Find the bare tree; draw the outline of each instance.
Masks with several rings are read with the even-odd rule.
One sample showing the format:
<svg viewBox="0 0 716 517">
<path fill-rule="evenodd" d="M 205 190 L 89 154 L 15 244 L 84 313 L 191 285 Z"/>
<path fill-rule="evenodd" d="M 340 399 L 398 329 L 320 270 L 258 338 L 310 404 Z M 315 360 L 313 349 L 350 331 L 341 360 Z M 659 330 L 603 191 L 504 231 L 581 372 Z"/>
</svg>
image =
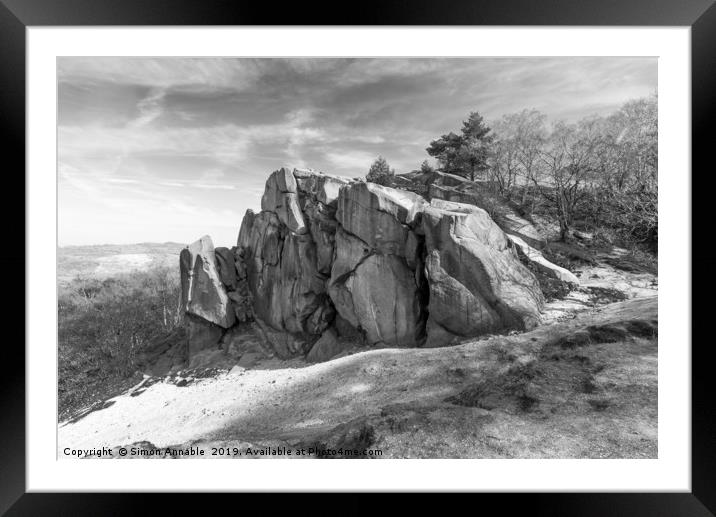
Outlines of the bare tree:
<svg viewBox="0 0 716 517">
<path fill-rule="evenodd" d="M 585 184 L 597 170 L 595 156 L 600 140 L 598 119 L 590 118 L 573 125 L 559 122 L 554 125 L 546 146 L 539 157 L 545 168 L 546 176 L 546 185 L 540 185 L 533 179 L 535 185 L 546 199 L 555 206 L 560 229 L 560 239 L 565 240 L 571 239 L 575 210 L 578 203 L 586 195 Z"/>
<path fill-rule="evenodd" d="M 541 181 L 542 175 L 542 170 L 540 158 L 549 134 L 546 127 L 546 116 L 537 110 L 531 110 L 524 110 L 516 116 L 517 126 L 516 140 L 517 144 L 517 159 L 521 165 L 520 172 L 523 179 L 523 185 L 522 204 L 526 202 L 530 186 Z"/>
<path fill-rule="evenodd" d="M 493 147 L 490 176 L 503 194 L 509 197 L 512 192 L 512 188 L 518 186 L 519 182 L 518 178 L 522 178 L 522 204 L 525 204 L 529 190 L 532 185 L 541 181 L 540 157 L 547 137 L 547 130 L 545 124 L 546 116 L 536 110 L 532 109 L 506 115 L 492 127 L 495 134 L 495 142 Z"/>
<path fill-rule="evenodd" d="M 622 192 L 635 189 L 642 190 L 655 190 L 657 182 L 657 158 L 658 150 L 656 97 L 645 99 L 639 99 L 627 102 L 618 111 L 607 118 L 605 122 L 604 133 L 605 146 L 601 154 L 604 184 L 611 190 Z"/>
<path fill-rule="evenodd" d="M 499 193 L 508 198 L 512 195 L 512 187 L 514 186 L 518 173 L 519 162 L 517 156 L 518 150 L 516 126 L 510 116 L 506 116 L 492 126 L 495 133 L 495 139 L 491 148 L 488 173 L 488 178 L 497 186 Z"/>
<path fill-rule="evenodd" d="M 452 133 L 432 142 L 428 154 L 437 157 L 442 168 L 472 178 L 483 170 L 482 157 L 486 156 L 487 175 L 501 195 L 512 199 L 518 192 L 523 208 L 531 201 L 531 214 L 543 204 L 559 223 L 561 239 L 567 240 L 572 236 L 575 223 L 579 222 L 599 231 L 609 242 L 616 235 L 627 244 L 632 241 L 646 242 L 655 248 L 658 232 L 658 168 L 657 99 L 655 94 L 649 98 L 637 99 L 625 103 L 617 111 L 606 117 L 592 116 L 571 124 L 556 122 L 548 132 L 545 115 L 534 109 L 509 114 L 492 124 L 491 132 L 479 117 L 470 117 L 480 137 L 472 140 L 476 148 L 466 147 L 467 136 Z M 471 164 L 469 157 L 477 161 Z"/>
<path fill-rule="evenodd" d="M 598 174 L 592 183 L 592 218 L 596 224 L 619 228 L 622 234 L 656 247 L 658 228 L 658 166 L 657 97 L 652 97 L 628 101 L 619 110 L 602 121 L 602 139 L 596 151 Z"/>
</svg>

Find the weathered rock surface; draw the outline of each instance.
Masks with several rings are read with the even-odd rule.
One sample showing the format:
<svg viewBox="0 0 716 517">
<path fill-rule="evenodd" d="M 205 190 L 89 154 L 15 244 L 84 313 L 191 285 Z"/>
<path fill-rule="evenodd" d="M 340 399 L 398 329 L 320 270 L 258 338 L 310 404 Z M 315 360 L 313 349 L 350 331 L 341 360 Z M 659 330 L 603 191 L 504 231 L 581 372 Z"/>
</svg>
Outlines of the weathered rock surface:
<svg viewBox="0 0 716 517">
<path fill-rule="evenodd" d="M 555 264 L 546 259 L 541 252 L 533 248 L 517 236 L 508 234 L 508 237 L 514 245 L 519 257 L 529 263 L 534 267 L 542 274 L 569 284 L 580 285 L 579 279 L 572 273 L 566 269 Z"/>
<path fill-rule="evenodd" d="M 242 322 L 252 321 L 253 317 L 253 300 L 246 282 L 240 282 L 237 290 L 228 292 L 228 296 L 232 303 L 232 305 L 237 321 Z"/>
<path fill-rule="evenodd" d="M 417 172 L 396 176 L 396 187 L 419 191 L 429 199 L 439 199 L 461 203 L 470 204 L 483 208 L 505 233 L 517 236 L 536 249 L 541 249 L 546 245 L 546 241 L 533 224 L 519 214 L 517 207 L 494 193 L 494 186 L 488 181 L 472 181 L 456 175 L 436 171 L 423 173 Z"/>
<path fill-rule="evenodd" d="M 419 239 L 413 231 L 425 202 L 419 195 L 367 183 L 358 183 L 340 191 L 336 216 L 340 228 L 336 233 L 336 252 L 329 285 L 329 293 L 338 313 L 354 326 L 363 330 L 369 343 L 398 347 L 417 346 L 424 340 L 424 311 L 417 276 L 424 274 L 417 270 Z"/>
<path fill-rule="evenodd" d="M 323 362 L 330 359 L 342 351 L 336 331 L 332 329 L 327 329 L 313 346 L 305 358 L 309 362 Z"/>
<path fill-rule="evenodd" d="M 210 349 L 217 348 L 220 341 L 224 333 L 224 329 L 217 325 L 203 319 L 189 315 L 187 316 L 188 344 L 188 353 L 189 357 L 196 354 L 201 351 Z"/>
<path fill-rule="evenodd" d="M 433 184 L 429 188 L 429 195 L 431 199 L 440 199 L 479 206 L 489 210 L 490 215 L 503 231 L 521 238 L 536 248 L 543 248 L 546 244 L 545 240 L 535 227 L 528 221 L 519 215 L 516 210 L 511 207 L 497 196 L 486 189 L 481 189 L 478 182 L 470 182 L 461 187 L 453 188 L 447 188 Z"/>
<path fill-rule="evenodd" d="M 298 195 L 296 179 L 291 171 L 285 167 L 271 174 L 267 181 L 265 191 L 261 203 L 262 210 L 276 213 L 281 222 L 288 227 L 290 231 L 300 234 L 306 233 L 307 229 L 298 201 Z"/>
<path fill-rule="evenodd" d="M 338 199 L 340 188 L 350 183 L 350 181 L 344 178 L 310 171 L 295 169 L 294 174 L 297 182 L 299 197 L 309 197 L 322 204 L 335 207 Z"/>
<path fill-rule="evenodd" d="M 317 201 L 310 200 L 305 202 L 305 213 L 309 222 L 309 230 L 316 247 L 316 266 L 319 273 L 326 275 L 330 274 L 332 259 L 333 261 L 335 235 L 337 227 L 337 223 L 335 220 L 335 208 Z"/>
<path fill-rule="evenodd" d="M 430 292 L 427 346 L 441 346 L 453 342 L 451 335 L 467 337 L 509 329 L 531 329 L 538 323 L 544 301 L 537 279 L 512 253 L 506 236 L 484 210 L 474 206 L 433 200 L 422 219 L 427 251 L 426 266 L 427 278 Z"/>
<path fill-rule="evenodd" d="M 370 183 L 359 183 L 341 191 L 339 198 L 336 218 L 339 224 L 349 233 L 359 238 L 373 248 L 385 253 L 402 254 L 410 229 L 409 225 L 414 223 L 425 201 L 415 193 L 389 188 Z"/>
<path fill-rule="evenodd" d="M 274 329 L 264 321 L 257 317 L 256 321 L 259 331 L 264 342 L 269 348 L 273 350 L 278 357 L 282 359 L 287 359 L 294 356 L 302 354 L 309 345 L 304 339 L 289 332 Z"/>
<path fill-rule="evenodd" d="M 180 252 L 180 275 L 183 297 L 182 301 L 185 312 L 202 318 L 223 328 L 230 328 L 235 323 L 235 315 L 217 269 L 214 247 L 210 237 L 206 235 Z"/>
<path fill-rule="evenodd" d="M 243 225 L 238 244 L 243 250 L 247 271 L 247 281 L 253 300 L 254 315 L 275 330 L 297 333 L 321 334 L 332 318 L 332 308 L 326 296 L 325 278 L 321 278 L 317 269 L 316 246 L 309 234 L 298 235 L 289 231 L 287 226 L 282 224 L 274 212 L 265 211 L 255 215 L 249 213 L 244 220 L 252 223 Z"/>
<path fill-rule="evenodd" d="M 369 343 L 403 347 L 415 346 L 419 343 L 421 330 L 419 324 L 422 312 L 417 286 L 413 274 L 398 256 L 373 254 L 361 263 L 352 273 L 341 287 L 334 287 L 332 292 L 338 294 L 334 300 L 336 308 L 341 315 L 355 326 L 364 329 Z"/>
<path fill-rule="evenodd" d="M 429 202 L 416 193 L 328 175 L 314 171 L 283 168 L 268 176 L 259 214 L 249 210 L 243 219 L 236 247 L 213 249 L 206 237 L 189 247 L 182 256 L 183 286 L 193 304 L 187 302 L 187 312 L 227 329 L 236 321 L 254 321 L 265 344 L 281 359 L 307 354 L 310 361 L 323 361 L 342 351 L 342 339 L 379 346 L 397 347 L 442 346 L 482 334 L 533 327 L 539 320 L 543 299 L 535 276 L 520 261 L 502 229 L 479 207 L 435 199 Z M 431 180 L 455 190 L 464 184 L 464 179 L 442 175 Z M 195 335 L 196 347 L 201 348 L 217 337 L 209 328 Z M 194 271 L 200 256 L 202 274 L 190 276 L 183 271 Z M 193 293 L 197 285 L 208 291 Z"/>
<path fill-rule="evenodd" d="M 234 254 L 228 248 L 222 247 L 217 247 L 215 250 L 216 265 L 220 280 L 228 290 L 235 290 L 238 286 L 238 277 L 236 269 Z"/>
<path fill-rule="evenodd" d="M 261 354 L 265 357 L 271 357 L 271 351 L 262 346 L 263 341 L 257 324 L 252 322 L 242 325 L 235 326 L 225 332 L 219 344 L 221 349 L 230 357 L 237 359 L 248 353 L 257 353 Z"/>
</svg>

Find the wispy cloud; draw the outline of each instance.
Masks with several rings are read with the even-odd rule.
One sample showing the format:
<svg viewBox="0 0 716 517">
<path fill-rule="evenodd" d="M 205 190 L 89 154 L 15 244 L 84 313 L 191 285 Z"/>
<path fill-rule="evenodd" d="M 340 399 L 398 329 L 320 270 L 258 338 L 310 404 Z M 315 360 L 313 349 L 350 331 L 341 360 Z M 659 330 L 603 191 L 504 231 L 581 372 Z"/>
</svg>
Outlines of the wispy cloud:
<svg viewBox="0 0 716 517">
<path fill-rule="evenodd" d="M 136 105 L 140 115 L 129 124 L 130 128 L 135 129 L 147 125 L 159 117 L 162 112 L 161 102 L 165 94 L 165 89 L 156 88 L 147 97 L 143 99 Z"/>
<path fill-rule="evenodd" d="M 656 90 L 657 63 L 655 58 L 606 58 L 280 59 L 184 58 L 63 58 L 58 59 L 59 131 L 60 242 L 129 242 L 172 239 L 188 241 L 208 231 L 221 243 L 232 245 L 243 212 L 248 208 L 258 209 L 266 174 L 282 166 L 309 167 L 349 177 L 364 175 L 375 156 L 382 155 L 400 172 L 415 168 L 426 157 L 425 148 L 433 138 L 458 127 L 470 111 L 479 110 L 489 121 L 524 108 L 538 108 L 551 118 L 574 120 L 590 114 L 607 114 L 628 99 L 648 95 Z"/>
<path fill-rule="evenodd" d="M 325 153 L 325 159 L 330 163 L 332 167 L 341 171 L 354 171 L 357 173 L 366 169 L 377 156 L 367 151 L 351 151 L 339 152 L 329 151 Z"/>
</svg>

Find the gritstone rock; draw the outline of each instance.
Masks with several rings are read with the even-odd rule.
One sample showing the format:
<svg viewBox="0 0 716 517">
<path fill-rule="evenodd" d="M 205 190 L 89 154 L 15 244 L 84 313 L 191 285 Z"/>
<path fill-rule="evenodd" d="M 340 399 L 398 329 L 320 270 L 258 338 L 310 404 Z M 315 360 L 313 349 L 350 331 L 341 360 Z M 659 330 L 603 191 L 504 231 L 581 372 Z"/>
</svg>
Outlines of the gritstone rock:
<svg viewBox="0 0 716 517">
<path fill-rule="evenodd" d="M 434 191 L 430 203 L 416 193 L 328 175 L 316 171 L 281 168 L 268 177 L 259 214 L 248 209 L 241 225 L 236 248 L 215 250 L 206 236 L 182 252 L 182 286 L 188 313 L 226 329 L 237 321 L 255 320 L 262 341 L 281 359 L 307 354 L 310 361 L 327 360 L 345 347 L 341 340 L 392 347 L 444 346 L 487 333 L 530 328 L 539 323 L 543 297 L 534 274 L 521 263 L 516 252 L 527 253 L 541 266 L 549 267 L 533 255 L 522 235 L 531 231 L 514 227 L 523 224 L 509 214 L 494 222 L 489 212 L 475 205 L 478 186 L 466 184 L 464 179 L 439 173 L 421 174 L 421 180 Z M 470 198 L 474 204 L 462 204 L 441 199 L 454 196 Z M 214 338 L 211 327 L 194 331 L 197 336 L 210 335 Z M 509 241 L 506 232 L 525 242 Z M 567 275 L 552 268 L 553 274 Z"/>
</svg>

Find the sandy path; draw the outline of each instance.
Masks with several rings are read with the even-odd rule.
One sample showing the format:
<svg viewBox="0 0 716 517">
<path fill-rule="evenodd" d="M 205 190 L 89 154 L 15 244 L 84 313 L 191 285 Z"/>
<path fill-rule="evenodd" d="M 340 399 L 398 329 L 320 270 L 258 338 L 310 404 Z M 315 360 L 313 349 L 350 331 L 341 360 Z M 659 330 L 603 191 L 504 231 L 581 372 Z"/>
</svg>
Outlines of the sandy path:
<svg viewBox="0 0 716 517">
<path fill-rule="evenodd" d="M 446 404 L 446 398 L 462 392 L 482 379 L 503 379 L 506 371 L 547 360 L 543 349 L 555 341 L 555 336 L 565 336 L 591 325 L 603 325 L 632 319 L 656 321 L 657 297 L 635 299 L 585 311 L 571 320 L 543 326 L 531 332 L 509 336 L 499 336 L 443 349 L 390 349 L 366 351 L 317 365 L 272 369 L 234 370 L 181 387 L 161 381 L 134 397 L 129 392 L 111 399 L 115 403 L 72 423 L 60 423 L 58 449 L 108 447 L 147 441 L 158 447 L 195 443 L 292 443 L 317 436 L 356 418 L 383 415 L 399 406 L 402 420 L 409 413 L 417 418 L 419 434 L 401 435 L 405 430 L 389 431 L 381 438 L 384 445 L 390 445 L 403 456 L 421 455 L 410 447 L 410 443 L 430 443 L 434 454 L 472 456 L 552 455 L 606 457 L 615 454 L 615 437 L 629 432 L 635 436 L 627 451 L 619 449 L 616 454 L 641 457 L 656 449 L 656 340 L 627 340 L 581 347 L 580 356 L 562 346 L 554 349 L 566 359 L 545 365 L 530 388 L 539 400 L 539 411 L 518 409 L 509 390 L 496 395 L 496 408 Z M 588 390 L 574 394 L 574 380 L 586 375 L 613 408 L 593 410 L 599 402 Z M 554 437 L 562 432 L 562 443 L 549 446 L 539 443 Z M 601 370 L 587 371 L 590 364 L 599 362 Z M 451 449 L 461 444 L 463 454 Z M 616 404 L 616 396 L 625 399 Z"/>
</svg>

